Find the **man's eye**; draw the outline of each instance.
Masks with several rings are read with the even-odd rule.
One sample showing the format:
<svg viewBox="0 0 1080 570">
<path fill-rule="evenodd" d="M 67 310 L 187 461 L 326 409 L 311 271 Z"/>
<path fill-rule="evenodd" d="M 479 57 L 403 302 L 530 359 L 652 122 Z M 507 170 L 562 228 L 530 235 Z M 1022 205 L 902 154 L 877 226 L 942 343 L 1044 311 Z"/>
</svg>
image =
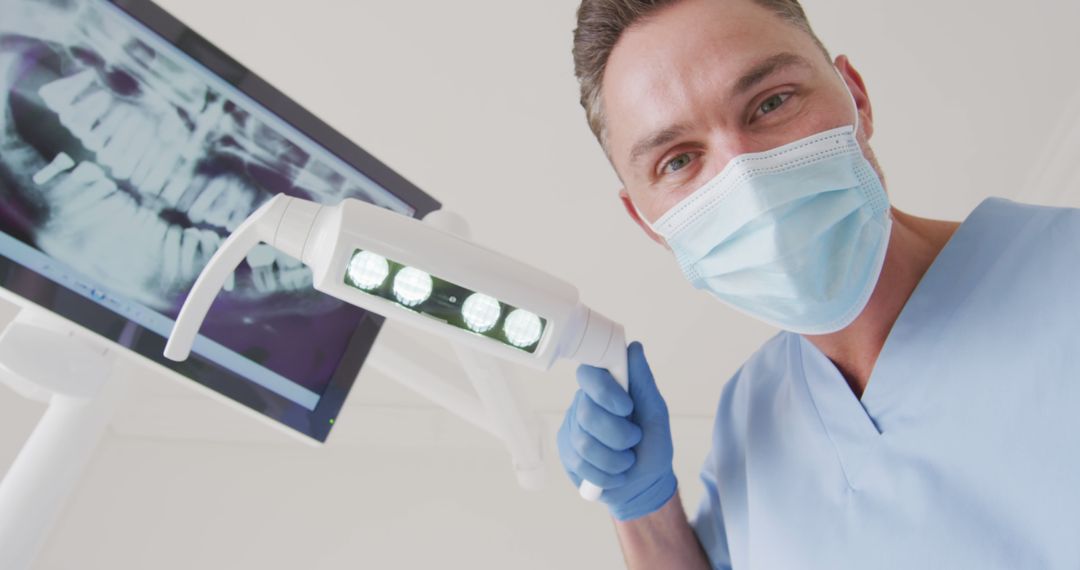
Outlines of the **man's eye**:
<svg viewBox="0 0 1080 570">
<path fill-rule="evenodd" d="M 694 157 L 689 153 L 682 153 L 666 163 L 663 168 L 663 174 L 669 174 L 677 172 L 690 164 Z"/>
<path fill-rule="evenodd" d="M 759 106 L 758 110 L 760 115 L 771 113 L 784 104 L 791 94 L 777 94 L 768 98 Z"/>
</svg>

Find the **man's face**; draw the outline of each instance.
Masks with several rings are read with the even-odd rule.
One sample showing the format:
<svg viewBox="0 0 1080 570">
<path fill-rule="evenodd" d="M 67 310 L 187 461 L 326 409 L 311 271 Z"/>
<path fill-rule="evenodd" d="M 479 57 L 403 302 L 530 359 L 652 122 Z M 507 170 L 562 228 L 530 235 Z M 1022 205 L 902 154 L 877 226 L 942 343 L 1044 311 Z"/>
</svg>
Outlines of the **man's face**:
<svg viewBox="0 0 1080 570">
<path fill-rule="evenodd" d="M 853 105 L 840 76 L 810 36 L 750 0 L 683 0 L 626 31 L 611 54 L 604 77 L 602 95 L 608 134 L 608 151 L 624 185 L 623 200 L 630 199 L 647 221 L 654 222 L 678 202 L 718 174 L 737 155 L 768 150 L 831 128 L 852 124 L 855 119 Z M 870 108 L 861 79 L 843 56 L 836 61 L 860 108 L 860 140 L 864 146 L 871 132 Z"/>
</svg>

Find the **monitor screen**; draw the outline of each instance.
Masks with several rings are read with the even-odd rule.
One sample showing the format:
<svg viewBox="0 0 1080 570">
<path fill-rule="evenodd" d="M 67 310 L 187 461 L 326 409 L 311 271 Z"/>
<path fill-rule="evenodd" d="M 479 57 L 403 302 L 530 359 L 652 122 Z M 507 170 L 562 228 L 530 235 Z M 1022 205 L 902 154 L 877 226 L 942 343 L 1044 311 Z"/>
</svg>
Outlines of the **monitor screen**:
<svg viewBox="0 0 1080 570">
<path fill-rule="evenodd" d="M 127 346 L 138 353 L 318 441 L 324 441 L 380 326 L 380 318 L 313 290 L 311 272 L 298 261 L 261 244 L 240 265 L 210 311 L 188 361 L 178 364 L 161 358 L 164 341 L 195 278 L 232 229 L 274 194 L 283 193 L 329 204 L 355 197 L 406 215 L 421 217 L 439 204 L 153 4 L 142 0 L 0 0 L 0 285 L 107 338 L 118 340 L 121 329 L 138 327 Z"/>
</svg>

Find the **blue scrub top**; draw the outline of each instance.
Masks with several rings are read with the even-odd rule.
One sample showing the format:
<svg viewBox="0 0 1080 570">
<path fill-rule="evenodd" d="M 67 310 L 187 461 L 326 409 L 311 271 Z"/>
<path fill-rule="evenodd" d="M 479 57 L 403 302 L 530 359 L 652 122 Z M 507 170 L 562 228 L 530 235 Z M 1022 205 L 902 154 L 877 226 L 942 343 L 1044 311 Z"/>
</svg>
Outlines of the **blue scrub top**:
<svg viewBox="0 0 1080 570">
<path fill-rule="evenodd" d="M 1029 206 L 992 198 L 982 203 L 958 229 L 916 288 L 887 338 L 861 402 L 829 359 L 801 336 L 783 332 L 766 343 L 725 385 L 716 418 L 712 450 L 701 473 L 707 492 L 693 526 L 715 569 L 896 569 L 935 568 L 1080 569 L 1080 210 Z"/>
</svg>

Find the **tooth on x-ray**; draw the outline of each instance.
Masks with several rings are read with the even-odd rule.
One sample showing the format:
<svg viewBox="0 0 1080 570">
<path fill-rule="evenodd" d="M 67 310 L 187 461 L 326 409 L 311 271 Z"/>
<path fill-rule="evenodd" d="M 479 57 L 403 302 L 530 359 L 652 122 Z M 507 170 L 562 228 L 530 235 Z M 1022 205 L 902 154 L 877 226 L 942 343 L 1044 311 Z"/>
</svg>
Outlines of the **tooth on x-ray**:
<svg viewBox="0 0 1080 570">
<path fill-rule="evenodd" d="M 48 192 L 57 200 L 57 208 L 69 212 L 74 212 L 84 219 L 86 210 L 98 205 L 107 198 L 117 192 L 117 186 L 114 181 L 106 177 L 103 170 L 96 163 L 85 161 L 80 163 L 63 179 Z"/>
<path fill-rule="evenodd" d="M 274 262 L 276 258 L 275 249 L 269 245 L 259 244 L 252 248 L 246 258 L 248 265 L 253 269 L 255 269 L 268 266 Z"/>
<path fill-rule="evenodd" d="M 32 179 L 34 183 L 40 186 L 49 182 L 57 175 L 72 168 L 75 164 L 74 160 L 70 156 L 64 152 L 60 152 L 50 163 L 33 175 Z"/>
<path fill-rule="evenodd" d="M 247 264 L 252 268 L 252 281 L 257 290 L 261 292 L 270 292 L 276 289 L 276 281 L 273 274 L 273 263 L 277 257 L 273 247 L 263 244 L 259 244 L 253 248 L 246 257 Z"/>
<path fill-rule="evenodd" d="M 72 75 L 49 83 L 41 87 L 38 92 L 42 99 L 50 108 L 59 113 L 70 108 L 78 96 L 92 85 L 97 76 L 96 70 L 88 68 Z"/>
<path fill-rule="evenodd" d="M 297 290 L 312 285 L 312 275 L 310 269 L 299 260 L 286 255 L 267 245 L 259 244 L 253 248 L 246 258 L 248 264 L 252 270 L 252 278 L 254 286 L 261 292 L 271 293 L 281 290 Z"/>
<path fill-rule="evenodd" d="M 219 99 L 208 104 L 206 109 L 196 117 L 196 126 L 191 136 L 181 152 L 182 156 L 189 161 L 194 160 L 201 156 L 205 152 L 204 141 L 208 136 L 219 124 L 225 116 L 225 99 Z"/>
<path fill-rule="evenodd" d="M 66 127 L 77 137 L 81 139 L 87 138 L 95 124 L 103 117 L 113 104 L 114 100 L 110 93 L 101 88 L 91 93 L 80 97 L 68 107 L 56 109 L 61 122 Z"/>
<path fill-rule="evenodd" d="M 161 199 L 167 204 L 173 206 L 177 205 L 181 198 L 186 192 L 193 181 L 193 177 L 190 165 L 184 165 L 177 170 L 165 185 L 160 195 Z"/>
</svg>

